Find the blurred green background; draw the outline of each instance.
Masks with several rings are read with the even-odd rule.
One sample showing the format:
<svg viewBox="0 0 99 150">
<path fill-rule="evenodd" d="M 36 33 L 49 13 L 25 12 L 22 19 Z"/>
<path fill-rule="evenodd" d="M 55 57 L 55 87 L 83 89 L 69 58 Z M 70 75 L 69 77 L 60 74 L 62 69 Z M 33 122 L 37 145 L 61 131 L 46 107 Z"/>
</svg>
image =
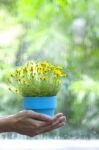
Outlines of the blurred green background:
<svg viewBox="0 0 99 150">
<path fill-rule="evenodd" d="M 64 128 L 52 132 L 47 134 L 49 137 L 72 138 L 99 138 L 99 72 L 99 8 L 99 0 L 37 0 L 0 0 L 0 115 L 6 115 L 16 113 L 22 109 L 22 97 L 13 94 L 8 91 L 7 78 L 12 69 L 18 66 L 23 64 L 29 60 L 47 60 L 52 63 L 60 65 L 65 69 L 68 74 L 68 78 L 65 79 L 60 91 L 58 94 L 58 105 L 57 112 L 63 112 L 67 117 L 67 122 Z"/>
</svg>

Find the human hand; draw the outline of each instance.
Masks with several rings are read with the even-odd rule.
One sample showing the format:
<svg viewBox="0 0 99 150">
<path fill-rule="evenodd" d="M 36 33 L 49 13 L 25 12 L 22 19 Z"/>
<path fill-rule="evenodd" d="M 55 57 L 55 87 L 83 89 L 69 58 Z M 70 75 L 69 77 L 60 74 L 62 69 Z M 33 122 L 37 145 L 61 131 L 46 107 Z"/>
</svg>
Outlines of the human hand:
<svg viewBox="0 0 99 150">
<path fill-rule="evenodd" d="M 64 126 L 66 118 L 62 113 L 59 113 L 57 114 L 53 117 L 49 117 L 49 116 L 37 113 L 30 110 L 26 110 L 19 112 L 15 115 L 10 116 L 7 118 L 9 123 L 9 127 L 11 132 L 16 132 L 24 135 L 33 136 L 46 132 L 50 131 L 57 128 Z M 39 120 L 34 120 L 37 119 Z M 33 119 L 34 118 L 36 119 Z"/>
</svg>

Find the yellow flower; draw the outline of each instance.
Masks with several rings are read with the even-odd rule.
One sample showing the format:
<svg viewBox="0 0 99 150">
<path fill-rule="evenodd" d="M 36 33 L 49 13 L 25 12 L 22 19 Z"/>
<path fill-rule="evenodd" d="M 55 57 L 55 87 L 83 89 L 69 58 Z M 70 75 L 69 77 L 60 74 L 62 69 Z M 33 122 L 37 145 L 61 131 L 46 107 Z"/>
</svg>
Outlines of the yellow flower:
<svg viewBox="0 0 99 150">
<path fill-rule="evenodd" d="M 15 78 L 17 79 L 15 80 L 20 82 L 21 80 L 21 78 Z"/>
<path fill-rule="evenodd" d="M 49 65 L 47 61 L 44 61 L 40 63 L 42 67 L 48 67 Z"/>
<path fill-rule="evenodd" d="M 45 93 L 50 90 L 48 88 L 52 86 L 53 86 L 53 90 L 55 93 L 56 95 L 56 90 L 60 87 L 61 83 L 60 77 L 61 78 L 66 76 L 66 75 L 63 70 L 62 67 L 48 63 L 47 61 L 38 62 L 34 62 L 32 61 L 28 63 L 27 63 L 23 66 L 19 68 L 18 68 L 13 72 L 12 73 L 10 78 L 11 82 L 10 81 L 8 82 L 12 84 L 16 87 L 10 86 L 12 87 L 8 89 L 11 91 L 17 93 L 19 93 L 19 89 L 23 95 L 25 95 L 25 91 L 29 90 L 29 95 L 36 95 L 39 90 L 38 88 L 40 87 L 42 90 L 40 91 L 42 92 L 43 90 L 42 88 L 44 87 Z M 42 94 L 42 93 L 40 93 L 41 96 Z M 33 90 L 33 91 L 31 90 L 32 88 Z M 39 82 L 39 86 L 38 84 Z M 51 82 L 51 86 L 50 85 Z"/>
<path fill-rule="evenodd" d="M 42 71 L 40 70 L 37 71 L 38 74 L 42 74 Z"/>
<path fill-rule="evenodd" d="M 19 75 L 21 74 L 21 70 L 20 69 L 16 69 L 16 72 L 15 73 Z"/>
<path fill-rule="evenodd" d="M 29 86 L 29 84 L 27 80 L 23 80 L 23 84 Z"/>
<path fill-rule="evenodd" d="M 34 69 L 34 67 L 32 66 L 28 66 L 27 69 L 27 71 L 33 71 Z"/>
<path fill-rule="evenodd" d="M 47 77 L 43 76 L 39 78 L 42 80 L 46 80 L 46 78 Z"/>
<path fill-rule="evenodd" d="M 19 93 L 19 89 L 17 87 L 15 90 L 15 93 Z"/>
<path fill-rule="evenodd" d="M 23 73 L 27 73 L 27 67 L 23 67 Z"/>
<path fill-rule="evenodd" d="M 56 69 L 54 71 L 55 75 L 60 76 L 58 77 L 63 77 L 63 74 L 60 70 Z"/>
<path fill-rule="evenodd" d="M 13 92 L 11 91 L 13 91 L 12 88 L 9 87 L 9 91 Z"/>
<path fill-rule="evenodd" d="M 11 77 L 15 77 L 15 75 L 13 74 L 11 74 Z"/>
<path fill-rule="evenodd" d="M 31 65 L 30 71 L 33 71 L 34 69 L 33 65 L 32 67 Z"/>
</svg>

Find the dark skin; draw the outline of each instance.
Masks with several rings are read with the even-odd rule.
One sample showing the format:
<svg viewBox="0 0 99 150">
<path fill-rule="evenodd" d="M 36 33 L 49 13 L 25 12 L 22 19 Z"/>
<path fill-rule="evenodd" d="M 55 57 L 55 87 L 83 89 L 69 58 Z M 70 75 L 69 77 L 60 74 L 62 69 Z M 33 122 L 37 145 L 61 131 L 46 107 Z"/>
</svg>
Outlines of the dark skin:
<svg viewBox="0 0 99 150">
<path fill-rule="evenodd" d="M 30 110 L 23 110 L 25 111 L 21 111 L 14 115 L 9 116 L 5 117 L 1 117 L 0 120 L 0 133 L 5 132 L 15 132 L 20 134 L 27 135 L 33 137 L 31 136 L 35 136 L 39 134 L 51 131 L 60 127 L 64 126 L 65 124 L 66 117 L 61 113 L 56 114 L 54 117 L 50 117 L 46 115 L 37 113 Z M 34 118 L 36 119 L 33 119 Z"/>
</svg>

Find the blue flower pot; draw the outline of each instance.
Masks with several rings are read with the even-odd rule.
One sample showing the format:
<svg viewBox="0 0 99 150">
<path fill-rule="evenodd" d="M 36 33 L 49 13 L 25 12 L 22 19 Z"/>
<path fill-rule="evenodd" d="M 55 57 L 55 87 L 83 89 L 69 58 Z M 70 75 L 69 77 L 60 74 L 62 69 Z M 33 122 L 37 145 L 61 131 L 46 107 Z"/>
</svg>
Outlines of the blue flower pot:
<svg viewBox="0 0 99 150">
<path fill-rule="evenodd" d="M 56 100 L 57 102 L 56 97 L 57 96 L 50 96 L 48 97 L 24 97 L 23 106 L 24 104 L 24 109 L 27 110 L 32 110 L 39 113 L 45 114 L 51 116 L 53 116 L 55 112 L 56 104 Z"/>
</svg>

